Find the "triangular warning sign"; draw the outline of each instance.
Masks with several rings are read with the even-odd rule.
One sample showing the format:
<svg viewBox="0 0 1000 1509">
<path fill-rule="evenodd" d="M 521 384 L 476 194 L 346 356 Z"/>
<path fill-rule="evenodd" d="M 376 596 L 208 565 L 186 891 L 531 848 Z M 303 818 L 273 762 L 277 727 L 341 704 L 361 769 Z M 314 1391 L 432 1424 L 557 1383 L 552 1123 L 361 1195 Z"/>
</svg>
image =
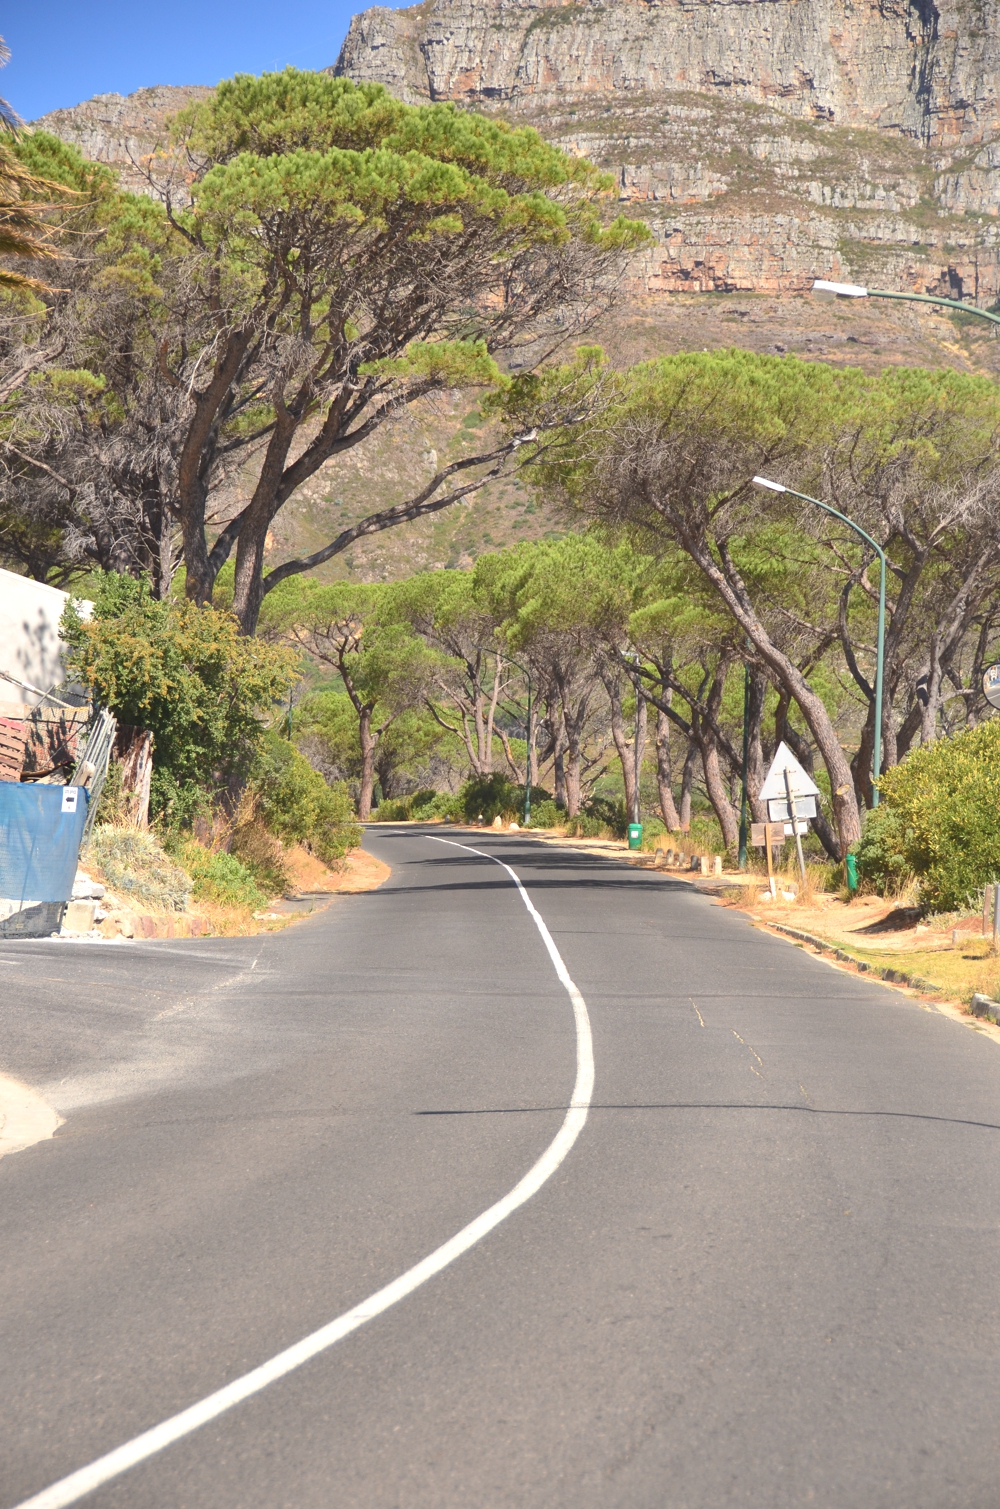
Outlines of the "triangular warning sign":
<svg viewBox="0 0 1000 1509">
<path fill-rule="evenodd" d="M 820 796 L 819 789 L 789 749 L 785 743 L 781 742 L 759 793 L 759 800 L 764 801 L 786 798 L 785 772 L 787 771 L 793 799 L 808 796 Z"/>
</svg>

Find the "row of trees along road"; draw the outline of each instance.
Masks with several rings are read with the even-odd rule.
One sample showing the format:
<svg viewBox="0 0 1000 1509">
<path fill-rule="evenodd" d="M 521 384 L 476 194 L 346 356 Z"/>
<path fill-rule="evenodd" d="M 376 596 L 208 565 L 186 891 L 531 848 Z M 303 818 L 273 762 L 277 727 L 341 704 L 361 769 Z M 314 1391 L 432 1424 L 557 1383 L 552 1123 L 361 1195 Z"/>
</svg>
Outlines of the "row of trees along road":
<svg viewBox="0 0 1000 1509">
<path fill-rule="evenodd" d="M 67 193 L 48 215 L 61 257 L 49 267 L 49 284 L 0 309 L 0 386 L 11 398 L 0 428 L 6 466 L 0 515 L 5 554 L 32 574 L 56 581 L 85 564 L 150 576 L 156 594 L 166 596 L 179 557 L 189 598 L 207 603 L 222 565 L 234 557 L 233 609 L 245 633 L 254 632 L 264 595 L 289 576 L 316 567 L 362 536 L 447 507 L 510 464 L 523 442 L 571 413 L 550 388 L 551 412 L 536 409 L 527 429 L 510 428 L 485 450 L 466 449 L 399 506 L 377 511 L 308 556 L 265 571 L 267 532 L 293 493 L 328 461 L 356 446 L 407 407 L 439 390 L 499 382 L 501 363 L 535 364 L 591 324 L 615 296 L 629 252 L 650 238 L 644 225 L 606 215 L 610 177 L 543 142 L 538 135 L 444 105 L 404 106 L 378 87 L 291 69 L 259 78 L 239 76 L 175 118 L 165 147 L 143 161 L 149 194 L 122 193 L 113 174 L 46 133 L 28 133 L 13 148 L 23 172 L 63 186 Z"/>
<path fill-rule="evenodd" d="M 43 132 L 24 135 L 9 149 L 24 180 L 6 178 L 22 217 L 37 184 L 49 185 L 47 287 L 28 287 L 32 259 L 8 255 L 0 320 L 0 551 L 6 561 L 46 581 L 68 582 L 94 564 L 147 578 L 162 599 L 178 568 L 193 604 L 223 598 L 243 630 L 295 639 L 334 677 L 324 718 L 356 729 L 362 814 L 377 778 L 388 793 L 408 748 L 457 739 L 472 773 L 489 773 L 500 747 L 507 768 L 533 780 L 547 770 L 559 803 L 575 813 L 610 760 L 632 798 L 631 704 L 640 690 L 640 737 L 654 747 L 664 821 L 683 823 L 696 772 L 729 844 L 736 837 L 735 781 L 742 754 L 743 664 L 749 665 L 749 781 L 752 806 L 774 741 L 783 737 L 829 793 L 816 833 L 832 855 L 852 845 L 871 796 L 875 595 L 867 552 L 826 514 L 751 487 L 758 472 L 830 500 L 882 543 L 892 563 L 882 738 L 887 769 L 911 749 L 982 718 L 979 678 L 998 641 L 997 387 L 973 375 L 893 369 L 878 375 L 737 351 L 683 355 L 612 372 L 595 347 L 559 352 L 614 301 L 630 252 L 649 239 L 643 226 L 606 216 L 609 179 L 525 131 L 446 106 L 406 107 L 378 88 L 293 71 L 231 81 L 174 120 L 167 145 L 147 161 L 148 195 L 123 194 L 112 174 Z M 267 530 L 297 488 L 321 467 L 436 390 L 480 388 L 492 438 L 459 455 L 402 505 L 377 510 L 310 555 L 265 566 Z M 483 558 L 471 573 L 443 573 L 382 587 L 323 586 L 305 577 L 359 537 L 449 506 L 502 469 L 512 467 L 566 511 L 567 540 Z M 535 677 L 537 717 L 527 728 L 517 660 Z"/>
<path fill-rule="evenodd" d="M 814 829 L 830 856 L 839 857 L 859 831 L 859 810 L 870 798 L 876 594 L 868 556 L 820 515 L 785 500 L 764 510 L 748 482 L 759 466 L 798 466 L 887 543 L 893 572 L 886 666 L 885 758 L 891 767 L 915 744 L 976 723 L 988 711 L 979 689 L 982 670 L 1000 633 L 999 552 L 991 523 L 999 404 L 991 383 L 948 375 L 891 371 L 880 378 L 729 352 L 721 356 L 671 359 L 610 379 L 591 361 L 582 380 L 612 382 L 619 394 L 598 422 L 572 428 L 537 464 L 536 475 L 594 521 L 587 532 L 483 556 L 471 572 L 430 572 L 380 587 L 291 580 L 269 598 L 262 630 L 291 638 L 339 675 L 344 690 L 305 700 L 299 726 L 331 747 L 360 750 L 360 812 L 367 817 L 376 776 L 386 796 L 401 794 L 448 735 L 462 767 L 481 777 L 501 767 L 516 781 L 548 785 L 569 816 L 577 814 L 609 768 L 616 766 L 628 811 L 634 796 L 636 691 L 641 761 L 649 748 L 661 817 L 671 831 L 688 826 L 696 783 L 710 801 L 726 845 L 736 847 L 744 719 L 744 666 L 748 667 L 748 784 L 752 815 L 766 818 L 757 794 L 777 742 L 787 741 L 827 795 Z M 527 726 L 525 670 L 533 679 L 534 713 Z M 789 424 L 811 400 L 798 432 Z M 725 465 L 698 483 L 699 468 Z"/>
</svg>

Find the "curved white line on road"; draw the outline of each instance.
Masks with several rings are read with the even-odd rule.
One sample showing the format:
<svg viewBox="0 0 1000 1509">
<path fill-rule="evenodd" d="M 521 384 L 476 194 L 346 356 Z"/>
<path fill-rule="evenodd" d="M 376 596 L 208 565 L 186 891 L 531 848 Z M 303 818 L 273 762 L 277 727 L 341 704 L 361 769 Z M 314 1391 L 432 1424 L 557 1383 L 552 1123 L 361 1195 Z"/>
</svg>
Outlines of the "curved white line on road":
<svg viewBox="0 0 1000 1509">
<path fill-rule="evenodd" d="M 547 1182 L 568 1155 L 584 1126 L 592 1098 L 594 1078 L 592 1037 L 586 1003 L 568 972 L 545 923 L 513 869 L 490 854 L 450 840 L 433 839 L 498 863 L 511 877 L 542 938 L 557 975 L 572 1001 L 576 1028 L 577 1072 L 571 1103 L 557 1136 L 530 1170 L 510 1192 L 419 1263 L 349 1311 L 230 1384 L 22 1502 L 14 1509 L 62 1509 L 196 1430 L 294 1370 L 403 1299 L 466 1252 L 527 1201 Z"/>
</svg>

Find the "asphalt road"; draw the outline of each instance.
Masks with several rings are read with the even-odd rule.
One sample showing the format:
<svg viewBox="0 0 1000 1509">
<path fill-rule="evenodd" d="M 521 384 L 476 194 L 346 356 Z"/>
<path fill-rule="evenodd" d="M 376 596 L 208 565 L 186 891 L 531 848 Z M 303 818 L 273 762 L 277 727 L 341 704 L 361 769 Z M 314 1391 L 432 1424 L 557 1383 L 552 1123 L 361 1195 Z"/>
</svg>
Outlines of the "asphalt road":
<svg viewBox="0 0 1000 1509">
<path fill-rule="evenodd" d="M 1000 1193 L 1000 1049 L 986 1037 L 770 937 L 678 882 L 527 839 L 450 835 L 500 855 L 520 875 L 589 1007 L 596 1071 L 593 1106 L 578 1142 L 535 1196 L 441 1274 L 301 1368 L 86 1497 L 98 1509 L 798 1509 L 995 1509 L 1000 1499 L 1000 1327 L 996 1280 Z M 53 1140 L 0 1160 L 0 1507 L 11 1507 L 260 1364 L 390 1282 L 510 1191 L 563 1125 L 577 1067 L 573 1007 L 516 888 L 500 867 L 413 829 L 373 830 L 366 844 L 393 867 L 391 881 L 282 933 L 260 938 L 85 948 L 56 942 L 0 944 L 1 1070 L 37 1086 L 67 1119 Z"/>
</svg>

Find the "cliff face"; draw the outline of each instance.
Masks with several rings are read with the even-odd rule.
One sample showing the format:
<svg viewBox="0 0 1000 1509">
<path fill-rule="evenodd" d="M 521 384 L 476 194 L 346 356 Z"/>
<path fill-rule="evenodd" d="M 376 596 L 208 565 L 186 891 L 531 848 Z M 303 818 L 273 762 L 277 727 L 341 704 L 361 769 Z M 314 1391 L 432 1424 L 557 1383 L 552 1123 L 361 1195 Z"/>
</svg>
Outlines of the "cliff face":
<svg viewBox="0 0 1000 1509">
<path fill-rule="evenodd" d="M 795 117 L 890 128 L 940 146 L 981 143 L 1000 127 L 997 92 L 1000 63 L 1000 4 L 992 0 L 862 0 L 622 0 L 559 4 L 531 0 L 427 0 L 411 10 L 372 9 L 354 18 L 337 65 L 339 73 L 376 78 L 407 99 L 451 99 L 466 103 L 550 101 L 595 94 L 614 95 L 685 88 L 776 107 Z"/>
<path fill-rule="evenodd" d="M 614 173 L 623 207 L 648 219 L 656 245 L 634 264 L 636 287 L 653 295 L 674 291 L 789 293 L 821 275 L 993 301 L 1000 296 L 1000 0 L 686 0 L 587 0 L 561 5 L 532 0 L 427 0 L 408 10 L 371 9 L 355 17 L 333 72 L 359 80 L 376 80 L 409 101 L 450 100 L 529 123 L 571 151 L 587 155 Z M 81 147 L 85 155 L 117 165 L 128 187 L 143 187 L 133 164 L 152 149 L 168 115 L 207 89 L 159 87 L 128 96 L 106 95 L 35 122 Z"/>
<path fill-rule="evenodd" d="M 623 0 L 555 5 L 527 0 L 426 0 L 408 11 L 375 8 L 355 17 L 334 71 L 357 80 L 373 79 L 408 101 L 449 100 L 527 120 L 549 137 L 615 171 L 621 199 L 650 220 L 658 246 L 636 266 L 636 279 L 648 290 L 795 290 L 817 275 L 842 275 L 982 298 L 1000 294 L 1000 0 L 750 0 Z"/>
<path fill-rule="evenodd" d="M 78 147 L 84 157 L 113 166 L 119 171 L 124 186 L 141 192 L 145 185 L 136 165 L 153 150 L 162 136 L 167 118 L 195 100 L 208 96 L 213 91 L 205 86 L 153 86 L 125 96 L 115 93 L 99 95 L 74 107 L 54 111 L 31 123 L 34 128 L 45 130 Z"/>
</svg>

